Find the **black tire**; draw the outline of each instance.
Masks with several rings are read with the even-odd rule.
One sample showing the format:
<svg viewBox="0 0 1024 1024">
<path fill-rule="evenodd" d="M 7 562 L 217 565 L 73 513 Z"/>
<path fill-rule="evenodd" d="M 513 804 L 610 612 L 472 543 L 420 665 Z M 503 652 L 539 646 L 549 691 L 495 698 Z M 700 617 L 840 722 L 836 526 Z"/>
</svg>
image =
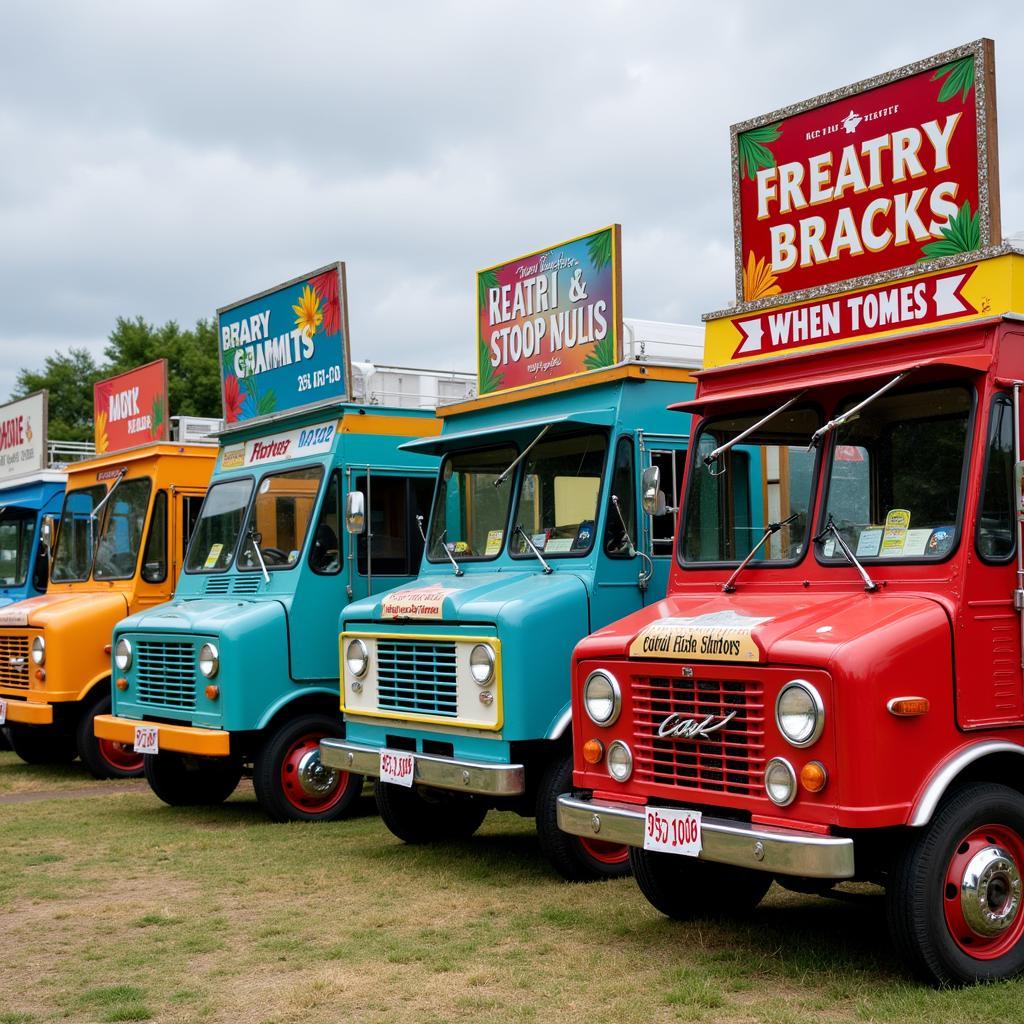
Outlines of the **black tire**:
<svg viewBox="0 0 1024 1024">
<path fill-rule="evenodd" d="M 144 775 L 154 793 L 165 803 L 171 806 L 211 806 L 221 804 L 234 792 L 241 778 L 242 767 L 240 759 L 233 757 L 204 757 L 185 755 L 171 751 L 144 756 Z"/>
<path fill-rule="evenodd" d="M 7 729 L 8 739 L 12 750 L 21 760 L 30 765 L 58 765 L 71 763 L 77 755 L 74 738 L 64 733 L 59 733 L 49 727 L 10 725 Z"/>
<path fill-rule="evenodd" d="M 268 817 L 277 822 L 298 821 L 335 821 L 349 813 L 362 792 L 363 776 L 324 767 L 319 762 L 319 739 L 338 735 L 343 731 L 342 721 L 336 716 L 314 713 L 305 714 L 279 725 L 267 738 L 254 760 L 253 783 L 257 798 Z M 330 786 L 330 778 L 337 780 Z M 318 792 L 319 786 L 328 787 Z"/>
<path fill-rule="evenodd" d="M 950 884 L 947 873 L 971 854 L 969 840 L 976 831 L 983 847 L 1015 845 L 993 836 L 985 837 L 986 826 L 994 826 L 1015 841 L 1016 848 L 1009 851 L 1019 873 L 1024 876 L 1024 795 L 999 784 L 973 784 L 960 789 L 941 805 L 929 825 L 914 831 L 895 859 L 886 890 L 886 911 L 892 941 L 908 966 L 919 978 L 935 986 L 946 987 L 1011 978 L 1024 970 L 1024 906 L 1019 905 L 1009 927 L 1002 934 L 990 938 L 967 931 L 979 954 L 985 951 L 986 942 L 1013 942 L 1003 953 L 990 947 L 988 959 L 970 955 L 955 938 L 948 918 L 960 903 L 960 888 Z"/>
<path fill-rule="evenodd" d="M 382 819 L 391 832 L 405 843 L 414 844 L 463 840 L 473 835 L 483 822 L 488 809 L 485 803 L 478 798 L 461 794 L 418 787 L 408 788 L 378 781 L 374 788 L 378 810 Z"/>
<path fill-rule="evenodd" d="M 565 833 L 557 825 L 557 797 L 572 790 L 572 755 L 567 753 L 554 759 L 545 769 L 538 788 L 536 806 L 536 825 L 541 850 L 558 872 L 568 881 L 585 882 L 625 876 L 630 873 L 628 847 L 601 843 Z"/>
<path fill-rule="evenodd" d="M 91 774 L 98 779 L 131 778 L 141 777 L 143 773 L 143 759 L 127 746 L 99 740 L 94 734 L 94 720 L 97 715 L 108 714 L 112 711 L 112 699 L 110 693 L 104 693 L 101 697 L 85 709 L 76 728 L 75 743 L 78 755 Z"/>
<path fill-rule="evenodd" d="M 745 916 L 754 910 L 768 892 L 773 878 L 767 873 L 704 861 L 697 858 L 631 848 L 630 859 L 634 875 L 643 894 L 654 907 L 667 916 L 680 921 L 698 918 L 732 918 Z"/>
</svg>

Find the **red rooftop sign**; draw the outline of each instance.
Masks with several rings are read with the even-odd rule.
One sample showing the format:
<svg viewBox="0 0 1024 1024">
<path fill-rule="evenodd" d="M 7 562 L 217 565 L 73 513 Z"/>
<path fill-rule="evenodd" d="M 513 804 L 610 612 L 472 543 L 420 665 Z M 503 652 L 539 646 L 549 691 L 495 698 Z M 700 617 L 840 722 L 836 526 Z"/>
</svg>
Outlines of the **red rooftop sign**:
<svg viewBox="0 0 1024 1024">
<path fill-rule="evenodd" d="M 96 450 L 98 454 L 114 452 L 154 441 L 167 440 L 168 375 L 167 359 L 161 359 L 94 384 L 94 423 Z"/>
<path fill-rule="evenodd" d="M 993 43 L 981 40 L 885 74 L 732 127 L 737 293 L 741 302 L 809 298 L 860 285 L 871 285 L 937 267 L 954 265 L 999 240 Z"/>
</svg>

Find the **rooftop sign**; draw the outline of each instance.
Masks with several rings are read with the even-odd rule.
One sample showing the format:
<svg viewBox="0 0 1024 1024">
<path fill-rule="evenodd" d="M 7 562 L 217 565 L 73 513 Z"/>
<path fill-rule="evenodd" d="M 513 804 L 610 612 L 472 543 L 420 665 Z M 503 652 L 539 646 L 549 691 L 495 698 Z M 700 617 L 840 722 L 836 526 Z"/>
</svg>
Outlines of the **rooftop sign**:
<svg viewBox="0 0 1024 1024">
<path fill-rule="evenodd" d="M 218 309 L 218 336 L 221 361 L 224 418 L 229 425 L 255 422 L 278 414 L 346 399 L 350 393 L 350 376 L 345 265 L 338 262 Z"/>
<path fill-rule="evenodd" d="M 770 305 L 820 297 L 850 288 L 874 286 L 919 273 L 965 264 L 1000 241 L 995 117 L 994 50 L 992 40 L 981 40 L 731 127 L 732 145 L 736 286 L 740 304 Z"/>
<path fill-rule="evenodd" d="M 613 366 L 622 359 L 621 274 L 621 228 L 614 225 L 481 271 L 477 275 L 478 309 L 478 395 L 495 394 Z"/>
<path fill-rule="evenodd" d="M 47 452 L 47 413 L 48 395 L 46 391 L 40 391 L 0 406 L 0 481 L 43 470 L 46 466 Z"/>
<path fill-rule="evenodd" d="M 96 454 L 115 452 L 143 444 L 168 439 L 168 365 L 166 359 L 161 359 L 99 382 L 94 385 L 94 426 Z"/>
</svg>

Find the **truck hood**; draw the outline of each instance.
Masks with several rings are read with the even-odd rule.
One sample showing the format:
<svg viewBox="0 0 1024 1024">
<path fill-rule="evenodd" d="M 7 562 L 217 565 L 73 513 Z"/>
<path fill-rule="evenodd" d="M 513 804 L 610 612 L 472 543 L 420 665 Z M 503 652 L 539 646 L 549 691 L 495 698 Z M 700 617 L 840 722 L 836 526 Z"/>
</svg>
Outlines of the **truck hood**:
<svg viewBox="0 0 1024 1024">
<path fill-rule="evenodd" d="M 886 662 L 898 656 L 903 640 L 933 632 L 949 643 L 950 625 L 946 612 L 937 602 L 923 596 L 856 593 L 844 594 L 749 594 L 669 597 L 591 635 L 577 647 L 577 658 L 619 658 L 628 656 L 668 661 L 792 664 L 826 669 L 840 657 L 846 674 L 884 671 Z"/>
<path fill-rule="evenodd" d="M 119 624 L 118 632 L 134 631 L 209 634 L 230 632 L 237 635 L 260 626 L 284 611 L 282 603 L 276 600 L 249 601 L 233 599 L 206 599 L 171 602 L 136 613 Z"/>
<path fill-rule="evenodd" d="M 120 592 L 103 593 L 75 593 L 56 595 L 42 595 L 14 603 L 0 610 L 0 627 L 16 627 L 55 628 L 73 620 L 78 623 L 88 619 L 97 622 L 109 622 L 109 631 L 118 620 L 124 617 L 128 609 L 126 596 Z"/>
</svg>

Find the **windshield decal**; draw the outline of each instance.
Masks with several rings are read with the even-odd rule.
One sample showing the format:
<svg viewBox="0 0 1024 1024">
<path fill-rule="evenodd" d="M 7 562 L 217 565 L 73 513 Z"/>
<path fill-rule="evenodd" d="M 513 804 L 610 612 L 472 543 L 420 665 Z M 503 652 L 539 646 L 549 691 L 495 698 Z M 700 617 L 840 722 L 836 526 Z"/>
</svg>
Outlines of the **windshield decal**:
<svg viewBox="0 0 1024 1024">
<path fill-rule="evenodd" d="M 441 619 L 443 603 L 446 596 L 455 592 L 452 588 L 430 585 L 392 592 L 384 597 L 381 604 L 381 619 L 415 618 L 420 619 Z"/>
<path fill-rule="evenodd" d="M 630 645 L 629 657 L 675 660 L 737 661 L 750 662 L 760 660 L 760 651 L 752 636 L 753 627 L 772 618 L 746 616 L 729 610 L 688 617 L 669 617 L 653 622 L 638 633 Z"/>
</svg>

